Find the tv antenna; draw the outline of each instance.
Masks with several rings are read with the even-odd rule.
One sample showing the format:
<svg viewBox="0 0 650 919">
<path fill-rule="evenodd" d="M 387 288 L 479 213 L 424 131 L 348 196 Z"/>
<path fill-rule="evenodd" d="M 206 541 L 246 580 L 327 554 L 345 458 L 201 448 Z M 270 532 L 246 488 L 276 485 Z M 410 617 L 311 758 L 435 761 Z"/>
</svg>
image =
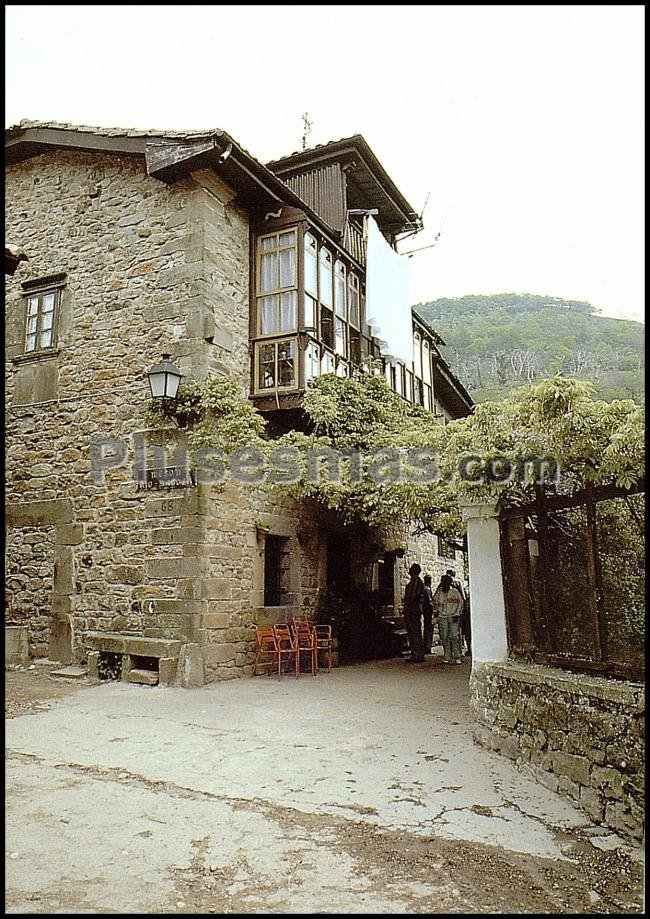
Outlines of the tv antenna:
<svg viewBox="0 0 650 919">
<path fill-rule="evenodd" d="M 419 220 L 422 225 L 423 217 L 424 213 L 430 198 L 431 192 L 429 191 L 426 195 L 424 203 L 421 211 L 419 215 Z"/>
<path fill-rule="evenodd" d="M 426 245 L 399 253 L 410 258 L 416 253 L 436 247 L 440 240 L 443 229 L 444 217 L 440 224 L 440 228 L 434 237 L 432 242 Z M 424 208 L 427 202 L 425 200 L 425 204 L 421 212 L 424 213 Z M 427 200 L 428 202 L 428 195 Z"/>
<path fill-rule="evenodd" d="M 313 123 L 310 118 L 309 113 L 306 112 L 302 114 L 303 127 L 302 142 L 302 149 L 305 150 L 308 145 L 308 141 L 313 127 Z"/>
</svg>

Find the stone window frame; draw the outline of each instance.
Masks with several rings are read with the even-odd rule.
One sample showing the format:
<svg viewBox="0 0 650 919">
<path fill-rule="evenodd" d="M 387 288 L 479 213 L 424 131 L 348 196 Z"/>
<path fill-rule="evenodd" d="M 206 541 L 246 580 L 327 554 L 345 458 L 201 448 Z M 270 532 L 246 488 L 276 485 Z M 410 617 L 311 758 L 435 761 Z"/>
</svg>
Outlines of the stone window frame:
<svg viewBox="0 0 650 919">
<path fill-rule="evenodd" d="M 21 361 L 30 360 L 36 360 L 59 353 L 58 340 L 60 314 L 62 295 L 67 283 L 67 273 L 60 273 L 23 282 L 21 286 L 25 313 L 22 343 L 23 350 L 19 357 Z M 29 300 L 37 295 L 39 299 L 52 292 L 55 296 L 52 320 L 50 345 L 39 347 L 38 338 L 33 349 L 27 351 L 27 345 L 29 314 Z M 39 303 L 36 316 L 40 316 L 41 312 Z"/>
</svg>

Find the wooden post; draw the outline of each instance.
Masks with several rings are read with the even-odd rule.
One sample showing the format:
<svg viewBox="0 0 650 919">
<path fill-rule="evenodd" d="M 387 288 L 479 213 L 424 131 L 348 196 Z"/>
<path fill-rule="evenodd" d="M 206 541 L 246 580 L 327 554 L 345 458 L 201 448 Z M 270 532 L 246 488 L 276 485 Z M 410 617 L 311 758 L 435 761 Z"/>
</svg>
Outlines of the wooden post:
<svg viewBox="0 0 650 919">
<path fill-rule="evenodd" d="M 529 651 L 534 648 L 534 635 L 531 611 L 529 558 L 524 516 L 513 516 L 503 521 L 501 539 L 507 622 L 511 647 L 516 650 Z"/>
<path fill-rule="evenodd" d="M 597 519 L 597 507 L 594 499 L 592 483 L 587 483 L 586 490 L 587 540 L 589 556 L 589 577 L 592 590 L 592 598 L 591 607 L 594 617 L 598 648 L 598 660 L 606 661 L 608 657 L 608 630 L 603 601 L 602 578 L 602 567 L 599 553 Z"/>
</svg>

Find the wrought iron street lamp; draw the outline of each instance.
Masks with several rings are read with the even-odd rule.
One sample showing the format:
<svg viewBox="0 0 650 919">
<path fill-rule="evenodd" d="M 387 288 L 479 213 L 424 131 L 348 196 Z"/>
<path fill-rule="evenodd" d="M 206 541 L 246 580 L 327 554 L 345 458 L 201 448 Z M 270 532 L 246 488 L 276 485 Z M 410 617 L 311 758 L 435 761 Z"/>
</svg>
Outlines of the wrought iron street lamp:
<svg viewBox="0 0 650 919">
<path fill-rule="evenodd" d="M 170 360 L 171 354 L 162 354 L 162 362 L 150 368 L 147 374 L 149 381 L 152 399 L 156 401 L 172 400 L 176 399 L 179 387 L 183 374 Z"/>
</svg>

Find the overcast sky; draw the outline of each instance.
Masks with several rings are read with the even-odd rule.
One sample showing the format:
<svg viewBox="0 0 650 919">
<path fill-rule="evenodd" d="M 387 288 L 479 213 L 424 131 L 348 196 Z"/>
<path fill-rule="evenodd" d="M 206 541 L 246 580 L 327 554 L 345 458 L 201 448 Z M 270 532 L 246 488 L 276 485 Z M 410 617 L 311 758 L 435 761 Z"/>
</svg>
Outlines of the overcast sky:
<svg viewBox="0 0 650 919">
<path fill-rule="evenodd" d="M 108 126 L 151 128 L 224 128 L 263 162 L 300 148 L 303 111 L 313 118 L 312 144 L 361 132 L 413 206 L 419 211 L 429 193 L 424 232 L 411 246 L 424 245 L 440 232 L 438 246 L 412 257 L 417 300 L 474 293 L 524 291 L 590 301 L 612 316 L 643 319 L 643 10 L 641 6 L 520 7 L 314 6 L 13 6 L 6 8 L 7 125 L 25 118 Z"/>
</svg>

